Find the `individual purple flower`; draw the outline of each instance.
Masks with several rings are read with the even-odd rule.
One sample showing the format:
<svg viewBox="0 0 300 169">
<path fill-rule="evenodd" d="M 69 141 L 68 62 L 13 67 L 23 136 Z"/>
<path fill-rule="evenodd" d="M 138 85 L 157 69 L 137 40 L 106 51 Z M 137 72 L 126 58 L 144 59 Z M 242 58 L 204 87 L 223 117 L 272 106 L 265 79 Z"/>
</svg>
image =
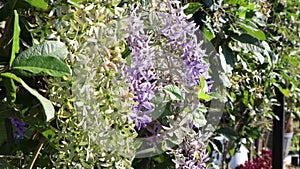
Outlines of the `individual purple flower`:
<svg viewBox="0 0 300 169">
<path fill-rule="evenodd" d="M 263 30 L 264 32 L 268 32 L 269 31 L 269 27 L 264 27 Z"/>
<path fill-rule="evenodd" d="M 14 138 L 22 138 L 24 137 L 24 133 L 26 132 L 28 128 L 27 128 L 25 123 L 22 121 L 16 118 L 12 117 L 8 118 L 12 121 L 11 122 L 14 126 L 15 127 Z"/>
</svg>

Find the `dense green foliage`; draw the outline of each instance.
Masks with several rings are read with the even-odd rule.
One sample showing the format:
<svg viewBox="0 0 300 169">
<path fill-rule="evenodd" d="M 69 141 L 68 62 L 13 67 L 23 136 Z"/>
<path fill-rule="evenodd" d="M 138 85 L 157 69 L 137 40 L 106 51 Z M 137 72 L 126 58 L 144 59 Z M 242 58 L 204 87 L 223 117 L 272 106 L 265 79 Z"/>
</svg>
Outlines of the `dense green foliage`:
<svg viewBox="0 0 300 169">
<path fill-rule="evenodd" d="M 272 111 L 273 105 L 277 104 L 275 93 L 276 88 L 280 90 L 287 99 L 286 106 L 287 114 L 293 114 L 299 121 L 299 75 L 295 70 L 299 68 L 299 19 L 297 13 L 299 13 L 299 1 L 287 1 L 285 5 L 279 2 L 256 1 L 251 3 L 247 3 L 242 1 L 224 1 L 223 4 L 215 4 L 207 8 L 201 9 L 197 16 L 203 19 L 204 24 L 203 29 L 207 38 L 210 39 L 220 54 L 220 59 L 227 78 L 223 79 L 228 85 L 226 107 L 223 116 L 223 120 L 216 135 L 220 135 L 225 137 L 226 143 L 224 148 L 220 150 L 224 156 L 230 152 L 231 158 L 236 150 L 238 150 L 243 141 L 250 150 L 250 146 L 258 137 L 266 137 L 267 133 L 271 130 L 272 122 L 271 120 L 276 117 Z M 215 140 L 215 144 L 220 145 L 219 141 Z M 229 162 L 230 158 L 224 161 Z"/>
</svg>

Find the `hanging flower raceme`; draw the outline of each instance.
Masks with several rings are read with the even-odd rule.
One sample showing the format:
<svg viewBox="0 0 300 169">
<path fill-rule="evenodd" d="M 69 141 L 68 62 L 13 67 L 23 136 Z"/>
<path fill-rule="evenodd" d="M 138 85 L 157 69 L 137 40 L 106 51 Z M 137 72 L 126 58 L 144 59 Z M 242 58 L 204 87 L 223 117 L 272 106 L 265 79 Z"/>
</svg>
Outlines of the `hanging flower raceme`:
<svg viewBox="0 0 300 169">
<path fill-rule="evenodd" d="M 131 91 L 133 91 L 134 95 L 134 99 L 137 103 L 137 105 L 133 105 L 133 112 L 130 116 L 133 121 L 135 121 L 137 129 L 140 130 L 141 128 L 146 126 L 146 124 L 152 121 L 149 114 L 153 111 L 153 109 L 149 101 L 154 95 L 153 91 L 154 87 L 154 83 L 153 82 L 155 78 L 155 74 L 151 69 L 152 64 L 151 60 L 154 53 L 153 49 L 149 46 L 150 37 L 144 34 L 143 27 L 144 29 L 144 24 L 139 15 L 133 10 L 130 17 L 130 27 L 129 25 L 130 30 L 129 35 L 128 42 L 131 52 L 131 67 L 127 67 L 125 71 L 126 71 L 128 76 L 128 80 L 132 85 Z"/>
<path fill-rule="evenodd" d="M 210 80 L 209 82 L 210 77 L 208 72 L 209 66 L 204 59 L 205 55 L 205 50 L 202 49 L 202 41 L 199 40 L 197 36 L 197 30 L 199 29 L 194 22 L 187 22 L 193 15 L 185 15 L 184 11 L 188 6 L 181 7 L 179 2 L 173 2 L 177 5 L 175 9 L 173 3 L 170 2 L 166 3 L 168 13 L 164 12 L 157 13 L 163 26 L 158 32 L 164 36 L 170 41 L 164 45 L 175 51 L 179 51 L 179 53 L 184 61 L 186 69 L 185 76 L 186 83 L 190 86 L 200 86 L 200 76 L 207 80 L 207 84 L 212 84 Z M 209 88 L 212 86 L 210 85 Z"/>
<path fill-rule="evenodd" d="M 195 120 L 192 114 L 198 114 L 196 110 L 199 106 L 200 102 L 194 89 L 200 85 L 202 77 L 210 89 L 212 83 L 208 72 L 209 66 L 205 59 L 206 55 L 202 42 L 198 39 L 197 28 L 195 23 L 187 21 L 192 17 L 184 14 L 186 7 L 181 7 L 179 2 L 171 1 L 162 1 L 156 5 L 153 4 L 139 8 L 134 8 L 131 12 L 129 19 L 129 34 L 127 41 L 130 51 L 129 57 L 131 62 L 124 71 L 127 81 L 131 86 L 129 91 L 133 96 L 135 103 L 132 108 L 131 118 L 135 123 L 140 135 L 147 137 L 143 145 L 145 149 L 156 146 L 158 147 L 165 146 L 167 150 L 172 149 L 172 143 L 177 145 L 185 138 L 185 140 L 178 149 L 172 151 L 175 155 L 174 163 L 180 168 L 206 168 L 207 157 L 205 140 L 197 133 L 187 134 L 191 129 L 192 124 Z M 179 97 L 171 100 L 166 92 L 168 87 L 177 90 Z M 160 141 L 170 139 L 172 134 L 182 138 L 175 138 L 169 147 L 168 142 Z M 159 114 L 165 121 L 154 119 Z M 168 103 L 168 108 L 163 106 Z M 164 112 L 166 108 L 169 113 Z M 142 128 L 146 128 L 146 130 L 139 130 Z"/>
<path fill-rule="evenodd" d="M 131 114 L 131 118 L 136 124 L 137 129 L 139 129 L 152 121 L 151 116 L 151 112 L 153 112 L 153 106 L 151 106 L 150 101 L 154 96 L 154 89 L 159 87 L 154 83 L 158 77 L 164 81 L 165 76 L 174 73 L 170 71 L 169 73 L 162 72 L 156 75 L 156 72 L 152 71 L 152 68 L 157 69 L 157 67 L 165 67 L 168 69 L 162 58 L 167 56 L 163 53 L 167 51 L 173 55 L 180 61 L 176 63 L 183 66 L 177 70 L 184 74 L 184 77 L 179 77 L 177 82 L 174 81 L 169 83 L 183 83 L 187 86 L 194 87 L 200 85 L 200 75 L 204 78 L 209 86 L 209 90 L 212 83 L 208 72 L 209 66 L 205 60 L 205 50 L 202 49 L 202 42 L 198 40 L 196 31 L 198 30 L 195 23 L 187 21 L 192 17 L 184 14 L 184 9 L 188 6 L 181 7 L 179 2 L 167 1 L 161 4 L 162 9 L 154 10 L 138 10 L 138 8 L 133 9 L 129 18 L 129 38 L 127 39 L 131 54 L 131 65 L 125 69 L 129 82 L 133 86 L 130 90 L 134 95 L 134 101 L 138 102 L 133 107 L 133 113 Z M 174 60 L 169 60 L 169 62 L 174 62 Z M 173 7 L 175 2 L 176 8 Z"/>
</svg>

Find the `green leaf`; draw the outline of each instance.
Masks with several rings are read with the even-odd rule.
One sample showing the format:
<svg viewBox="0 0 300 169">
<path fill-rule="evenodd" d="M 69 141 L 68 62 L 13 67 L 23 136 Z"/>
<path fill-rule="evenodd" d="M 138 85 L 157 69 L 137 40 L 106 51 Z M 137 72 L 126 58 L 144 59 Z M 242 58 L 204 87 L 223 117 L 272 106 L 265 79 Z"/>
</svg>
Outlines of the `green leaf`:
<svg viewBox="0 0 300 169">
<path fill-rule="evenodd" d="M 246 0 L 226 0 L 222 3 L 227 4 L 231 4 L 236 5 L 237 4 L 241 6 L 246 6 L 249 2 Z"/>
<path fill-rule="evenodd" d="M 123 52 L 121 54 L 123 59 L 124 58 L 125 58 L 129 56 L 131 52 L 130 53 L 130 48 L 127 46 L 125 46 L 125 48 Z"/>
<path fill-rule="evenodd" d="M 6 72 L 7 73 L 1 73 L 0 76 L 13 79 L 19 83 L 21 83 L 24 88 L 39 100 L 42 105 L 46 116 L 46 120 L 48 121 L 52 119 L 54 116 L 55 109 L 54 108 L 52 104 L 49 100 L 45 98 L 41 95 L 34 89 L 33 89 L 25 83 L 22 79 L 18 77 L 14 74 Z"/>
<path fill-rule="evenodd" d="M 13 42 L 11 56 L 9 66 L 11 67 L 15 59 L 15 54 L 19 52 L 20 48 L 19 47 L 19 42 L 20 30 L 21 32 L 19 24 L 19 18 L 18 14 L 16 10 L 14 10 L 14 27 L 13 38 Z"/>
<path fill-rule="evenodd" d="M 80 2 L 85 1 L 83 0 L 68 0 L 68 2 L 72 1 L 77 3 Z"/>
<path fill-rule="evenodd" d="M 252 44 L 258 46 L 260 45 L 260 41 L 256 38 L 253 38 L 255 37 L 248 35 L 250 34 L 242 33 L 240 35 L 236 33 L 232 32 L 229 32 L 229 34 L 234 40 L 239 41 L 243 43 L 247 43 Z"/>
<path fill-rule="evenodd" d="M 238 23 L 243 30 L 250 35 L 258 39 L 259 40 L 266 40 L 266 37 L 263 31 L 254 26 L 255 24 L 249 21 L 245 22 L 247 21 L 242 21 L 238 22 Z"/>
<path fill-rule="evenodd" d="M 47 9 L 48 5 L 44 0 L 25 0 L 25 1 L 34 7 L 43 9 Z"/>
<path fill-rule="evenodd" d="M 129 55 L 124 59 L 126 60 L 126 64 L 127 66 L 131 66 L 131 61 L 132 63 L 131 59 L 131 55 Z"/>
<path fill-rule="evenodd" d="M 51 142 L 53 142 L 55 139 L 55 135 L 56 137 L 55 131 L 54 131 L 51 129 L 47 129 L 41 133 Z"/>
<path fill-rule="evenodd" d="M 249 126 L 245 127 L 246 132 L 248 137 L 251 138 L 258 138 L 260 135 L 260 129 L 257 127 L 252 127 Z"/>
<path fill-rule="evenodd" d="M 201 99 L 205 100 L 206 101 L 210 101 L 211 99 L 210 95 L 206 94 L 208 92 L 208 88 L 206 82 L 206 81 L 201 75 L 200 77 L 200 88 L 198 92 L 198 98 Z"/>
<path fill-rule="evenodd" d="M 237 14 L 239 17 L 240 18 L 245 18 L 247 14 L 247 12 L 255 10 L 254 9 L 255 4 L 253 3 L 251 3 L 246 6 L 248 7 L 241 6 L 237 12 Z"/>
<path fill-rule="evenodd" d="M 163 90 L 170 96 L 171 100 L 181 100 L 183 99 L 181 91 L 176 85 L 168 85 L 164 87 Z"/>
<path fill-rule="evenodd" d="M 236 131 L 232 128 L 228 127 L 224 127 L 224 128 L 219 129 L 217 132 L 224 135 L 226 137 L 231 140 L 236 140 L 238 136 Z"/>
<path fill-rule="evenodd" d="M 50 56 L 46 56 L 42 55 L 43 56 L 32 56 L 28 58 L 25 60 L 23 60 L 17 64 L 14 64 L 13 69 L 16 70 L 18 70 L 14 73 L 26 76 L 27 75 L 26 71 L 30 72 L 36 75 L 37 74 L 45 74 L 56 77 L 61 77 L 65 75 L 70 75 L 70 68 L 64 62 L 60 60 L 55 57 Z M 24 69 L 25 71 L 25 72 L 23 71 Z"/>
<path fill-rule="evenodd" d="M 241 11 L 237 11 L 236 14 L 239 18 L 245 18 L 246 17 L 246 13 L 248 10 L 248 9 L 244 7 L 240 7 L 239 10 Z"/>
<path fill-rule="evenodd" d="M 46 117 L 46 121 L 48 121 L 52 119 L 53 117 L 54 119 L 54 114 L 55 110 L 50 100 L 49 100 L 45 98 L 41 95 L 35 90 L 30 87 L 21 79 L 20 78 L 22 86 L 33 95 L 40 101 L 44 109 Z"/>
<path fill-rule="evenodd" d="M 47 41 L 40 44 L 36 45 L 33 46 L 24 51 L 15 59 L 14 64 L 18 64 L 23 61 L 33 56 L 41 56 L 39 55 L 50 56 L 55 57 L 61 60 L 63 60 L 67 57 L 68 53 L 68 50 L 65 44 L 61 42 L 57 41 Z"/>
<path fill-rule="evenodd" d="M 277 87 L 284 96 L 288 98 L 290 97 L 290 90 L 288 89 L 289 88 L 285 89 L 280 86 L 277 86 Z"/>
<path fill-rule="evenodd" d="M 282 88 L 280 84 L 278 84 L 276 79 L 272 78 L 271 80 L 270 78 L 271 83 L 276 87 L 277 87 L 282 94 L 286 97 L 289 98 L 290 96 L 290 91 L 287 87 L 286 89 Z"/>
<path fill-rule="evenodd" d="M 235 64 L 233 52 L 227 45 L 222 44 L 220 50 L 220 56 L 221 66 L 223 69 L 225 73 L 231 73 Z"/>
<path fill-rule="evenodd" d="M 252 10 L 254 10 L 255 4 L 256 3 L 250 3 L 247 5 L 247 9 Z"/>
<path fill-rule="evenodd" d="M 207 94 L 202 91 L 198 93 L 198 98 L 206 101 L 210 101 L 211 99 L 210 95 Z"/>
<path fill-rule="evenodd" d="M 249 91 L 248 90 L 244 90 L 243 95 L 243 100 L 242 101 L 245 106 L 248 106 L 249 100 Z"/>
<path fill-rule="evenodd" d="M 280 75 L 290 83 L 294 84 L 296 87 L 297 85 L 296 84 L 298 83 L 294 78 L 296 77 L 292 77 L 294 76 L 287 74 L 290 72 L 290 68 L 287 72 L 285 71 L 280 71 Z M 288 58 L 291 59 L 293 58 Z M 295 67 L 297 67 L 296 65 Z"/>
<path fill-rule="evenodd" d="M 236 147 L 234 147 L 230 149 L 229 153 L 231 157 L 233 157 L 235 153 Z"/>
<path fill-rule="evenodd" d="M 210 42 L 214 37 L 215 39 L 215 35 L 211 28 L 207 27 L 204 27 L 204 35 Z"/>
<path fill-rule="evenodd" d="M 193 14 L 198 11 L 201 7 L 202 5 L 198 2 L 192 2 L 188 3 L 188 5 L 187 9 L 184 10 L 184 12 L 186 15 Z"/>
<path fill-rule="evenodd" d="M 68 3 L 72 6 L 76 8 L 83 9 L 84 7 L 85 6 L 79 3 L 80 2 L 84 0 L 67 0 Z"/>
<path fill-rule="evenodd" d="M 220 140 L 216 139 L 211 140 L 213 141 L 209 140 L 209 142 L 211 145 L 213 150 L 218 151 L 216 152 L 221 153 L 223 148 L 223 146 Z"/>
<path fill-rule="evenodd" d="M 202 127 L 205 125 L 206 125 L 207 121 L 202 111 L 200 110 L 196 110 L 198 111 L 193 112 L 193 126 L 194 124 L 197 128 Z"/>
<path fill-rule="evenodd" d="M 264 56 L 259 52 L 254 51 L 253 53 L 254 53 L 258 60 L 260 64 L 263 64 L 264 62 Z"/>
</svg>

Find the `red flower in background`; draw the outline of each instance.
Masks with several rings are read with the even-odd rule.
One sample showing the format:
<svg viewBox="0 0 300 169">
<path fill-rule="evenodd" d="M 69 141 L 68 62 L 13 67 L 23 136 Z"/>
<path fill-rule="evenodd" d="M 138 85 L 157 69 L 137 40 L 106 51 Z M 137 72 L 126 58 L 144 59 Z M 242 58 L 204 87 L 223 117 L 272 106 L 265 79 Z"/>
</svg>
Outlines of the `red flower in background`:
<svg viewBox="0 0 300 169">
<path fill-rule="evenodd" d="M 239 165 L 239 166 L 235 168 L 238 169 L 272 169 L 272 151 L 270 150 L 262 150 L 262 155 L 256 158 L 252 161 L 248 161 L 244 164 Z"/>
</svg>

